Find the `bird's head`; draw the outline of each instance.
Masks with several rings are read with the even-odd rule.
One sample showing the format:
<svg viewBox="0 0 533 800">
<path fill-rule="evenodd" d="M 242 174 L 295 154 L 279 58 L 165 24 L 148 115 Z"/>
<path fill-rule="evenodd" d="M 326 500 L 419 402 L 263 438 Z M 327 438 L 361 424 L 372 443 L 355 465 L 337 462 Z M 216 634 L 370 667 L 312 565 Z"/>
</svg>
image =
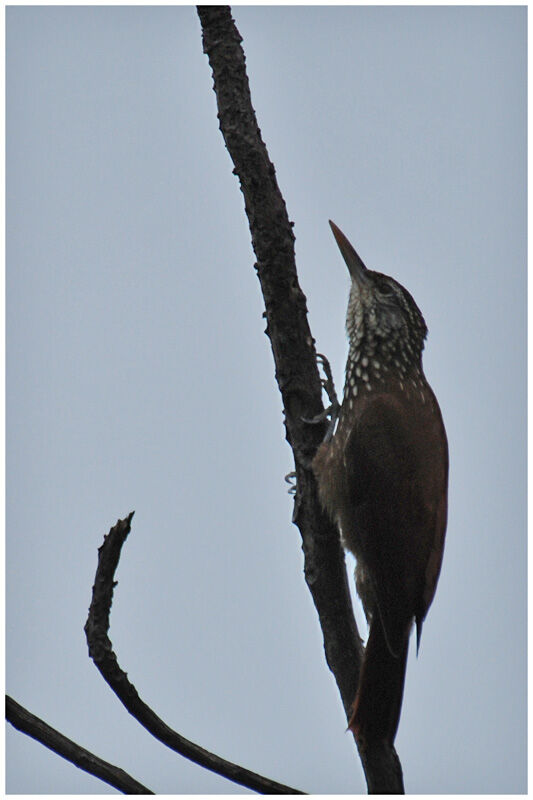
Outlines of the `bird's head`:
<svg viewBox="0 0 533 800">
<path fill-rule="evenodd" d="M 346 327 L 350 345 L 350 358 L 355 361 L 364 358 L 395 367 L 404 375 L 411 366 L 419 366 L 427 332 L 425 321 L 411 294 L 392 277 L 367 269 L 355 250 L 339 228 L 330 221 L 332 231 L 351 275 L 351 287 L 346 320 Z"/>
</svg>

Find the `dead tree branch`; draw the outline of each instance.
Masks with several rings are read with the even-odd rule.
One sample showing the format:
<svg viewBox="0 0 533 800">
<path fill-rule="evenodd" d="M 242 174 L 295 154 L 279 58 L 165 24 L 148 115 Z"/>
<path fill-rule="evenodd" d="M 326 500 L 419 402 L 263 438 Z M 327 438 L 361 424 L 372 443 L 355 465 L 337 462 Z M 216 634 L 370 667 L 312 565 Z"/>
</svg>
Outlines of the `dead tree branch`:
<svg viewBox="0 0 533 800">
<path fill-rule="evenodd" d="M 79 768 L 107 783 L 125 794 L 154 794 L 152 792 L 121 769 L 105 761 L 66 737 L 41 719 L 30 712 L 10 697 L 6 695 L 6 720 L 12 724 L 15 728 L 33 738 Z"/>
<path fill-rule="evenodd" d="M 337 530 L 326 517 L 319 504 L 314 476 L 309 465 L 325 433 L 322 425 L 310 426 L 302 420 L 312 418 L 323 410 L 314 343 L 307 320 L 306 299 L 299 285 L 295 265 L 293 225 L 289 220 L 285 204 L 276 180 L 275 170 L 262 139 L 252 104 L 241 38 L 227 6 L 197 6 L 203 34 L 203 46 L 212 70 L 221 131 L 239 179 L 249 223 L 253 248 L 257 259 L 256 267 L 265 303 L 267 326 L 266 332 L 271 341 L 277 381 L 282 397 L 287 438 L 294 455 L 297 485 L 293 518 L 301 533 L 305 558 L 305 577 L 316 607 L 322 629 L 327 662 L 336 680 L 347 717 L 356 692 L 363 649 L 355 622 L 347 580 L 344 557 Z M 401 765 L 394 749 L 367 752 L 358 746 L 370 793 L 404 793 Z"/>
<path fill-rule="evenodd" d="M 119 665 L 108 636 L 110 613 L 115 582 L 114 578 L 122 547 L 130 531 L 133 512 L 126 519 L 118 521 L 105 538 L 98 552 L 98 563 L 89 614 L 85 627 L 90 656 L 103 677 L 132 716 L 156 738 L 171 749 L 198 764 L 234 782 L 263 794 L 304 794 L 299 791 L 271 780 L 213 754 L 174 731 L 140 698 L 135 688 Z"/>
</svg>

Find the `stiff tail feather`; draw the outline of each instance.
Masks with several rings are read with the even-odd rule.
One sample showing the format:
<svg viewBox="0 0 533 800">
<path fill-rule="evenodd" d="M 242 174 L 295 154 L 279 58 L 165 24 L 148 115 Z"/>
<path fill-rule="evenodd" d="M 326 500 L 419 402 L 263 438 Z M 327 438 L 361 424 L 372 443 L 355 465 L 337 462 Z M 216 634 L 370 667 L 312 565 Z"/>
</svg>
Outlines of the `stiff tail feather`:
<svg viewBox="0 0 533 800">
<path fill-rule="evenodd" d="M 402 705 L 409 639 L 407 635 L 398 655 L 393 655 L 388 645 L 379 617 L 371 625 L 357 692 L 348 728 L 353 732 L 358 741 L 385 741 L 392 747 L 397 731 Z"/>
</svg>

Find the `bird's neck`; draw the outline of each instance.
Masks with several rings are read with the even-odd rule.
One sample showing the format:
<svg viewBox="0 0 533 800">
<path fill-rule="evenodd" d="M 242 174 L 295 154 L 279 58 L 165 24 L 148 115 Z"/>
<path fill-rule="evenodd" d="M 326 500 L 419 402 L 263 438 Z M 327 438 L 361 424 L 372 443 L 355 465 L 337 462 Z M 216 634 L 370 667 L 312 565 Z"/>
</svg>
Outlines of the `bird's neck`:
<svg viewBox="0 0 533 800">
<path fill-rule="evenodd" d="M 416 392 L 424 390 L 427 384 L 422 367 L 421 354 L 418 358 L 406 357 L 410 355 L 400 351 L 391 353 L 375 350 L 370 352 L 351 346 L 346 365 L 345 374 L 344 402 L 348 403 L 374 391 L 391 391 L 405 393 L 407 397 Z"/>
</svg>

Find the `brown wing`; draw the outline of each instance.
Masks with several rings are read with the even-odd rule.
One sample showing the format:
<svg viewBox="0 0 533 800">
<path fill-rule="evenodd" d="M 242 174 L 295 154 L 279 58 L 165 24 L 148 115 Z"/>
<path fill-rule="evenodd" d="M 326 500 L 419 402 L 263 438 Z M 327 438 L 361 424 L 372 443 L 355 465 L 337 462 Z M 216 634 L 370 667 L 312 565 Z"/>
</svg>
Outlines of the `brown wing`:
<svg viewBox="0 0 533 800">
<path fill-rule="evenodd" d="M 353 504 L 354 551 L 363 561 L 371 577 L 380 615 L 390 646 L 395 652 L 399 650 L 414 618 L 421 624 L 433 597 L 440 568 L 444 540 L 447 474 L 446 440 L 438 406 L 408 404 L 388 395 L 375 395 L 364 404 L 345 449 L 345 461 Z M 350 542 L 344 531 L 348 546 Z"/>
</svg>

